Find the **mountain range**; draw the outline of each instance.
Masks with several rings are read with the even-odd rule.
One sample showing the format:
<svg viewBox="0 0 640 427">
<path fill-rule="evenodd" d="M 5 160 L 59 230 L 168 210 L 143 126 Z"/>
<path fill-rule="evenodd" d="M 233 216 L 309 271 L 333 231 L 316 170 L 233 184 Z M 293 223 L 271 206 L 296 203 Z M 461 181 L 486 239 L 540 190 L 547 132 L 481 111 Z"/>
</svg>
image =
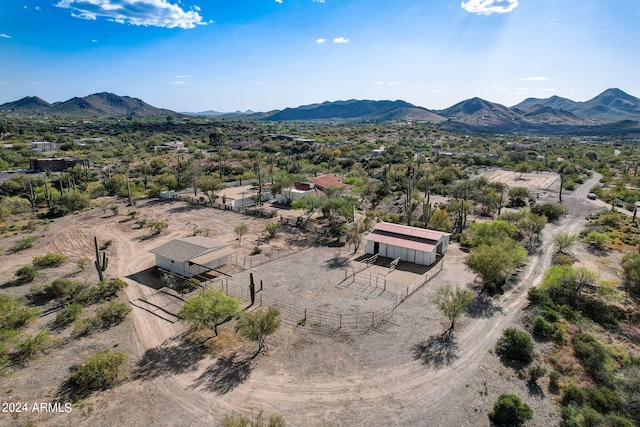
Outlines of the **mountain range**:
<svg viewBox="0 0 640 427">
<path fill-rule="evenodd" d="M 444 128 L 495 131 L 520 131 L 547 132 L 581 129 L 590 130 L 596 129 L 637 132 L 640 128 L 640 99 L 630 95 L 619 89 L 608 89 L 592 99 L 584 102 L 578 102 L 556 96 L 548 98 L 529 98 L 514 106 L 508 107 L 476 97 L 461 102 L 443 110 L 431 110 L 399 100 L 395 101 L 354 100 L 326 102 L 266 112 L 247 112 L 224 113 L 209 111 L 198 113 L 177 113 L 173 111 L 154 107 L 139 99 L 107 93 L 99 93 L 52 104 L 33 96 L 0 105 L 0 111 L 34 115 L 94 117 L 126 117 L 130 118 L 186 116 L 214 117 L 220 119 L 286 121 L 304 120 L 329 121 L 377 122 L 397 120 L 424 121 L 435 123 Z"/>
<path fill-rule="evenodd" d="M 66 101 L 51 104 L 36 96 L 25 97 L 17 101 L 7 103 L 0 105 L 0 111 L 5 110 L 23 114 L 36 115 L 43 115 L 75 117 L 160 117 L 173 116 L 177 114 L 171 110 L 156 108 L 139 99 L 126 96 L 121 96 L 106 92 L 102 92 L 80 98 L 75 97 Z"/>
</svg>

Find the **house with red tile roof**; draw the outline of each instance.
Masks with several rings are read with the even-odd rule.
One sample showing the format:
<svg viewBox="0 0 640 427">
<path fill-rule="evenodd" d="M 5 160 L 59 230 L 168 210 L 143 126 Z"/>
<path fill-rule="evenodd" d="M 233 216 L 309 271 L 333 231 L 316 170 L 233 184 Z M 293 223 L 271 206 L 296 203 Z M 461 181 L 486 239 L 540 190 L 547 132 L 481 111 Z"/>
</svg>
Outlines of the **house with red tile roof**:
<svg viewBox="0 0 640 427">
<path fill-rule="evenodd" d="M 431 230 L 391 223 L 381 222 L 376 225 L 371 232 L 365 236 L 367 254 L 377 254 L 381 256 L 427 266 L 436 262 L 438 255 L 443 255 L 448 247 L 450 234 Z"/>
<path fill-rule="evenodd" d="M 342 178 L 332 174 L 325 174 L 319 176 L 306 179 L 295 185 L 295 187 L 283 189 L 280 195 L 274 195 L 277 202 L 280 203 L 289 203 L 298 200 L 304 196 L 309 195 L 315 195 L 320 196 L 329 188 L 335 188 L 345 190 L 353 189 L 353 186 L 342 182 Z"/>
</svg>

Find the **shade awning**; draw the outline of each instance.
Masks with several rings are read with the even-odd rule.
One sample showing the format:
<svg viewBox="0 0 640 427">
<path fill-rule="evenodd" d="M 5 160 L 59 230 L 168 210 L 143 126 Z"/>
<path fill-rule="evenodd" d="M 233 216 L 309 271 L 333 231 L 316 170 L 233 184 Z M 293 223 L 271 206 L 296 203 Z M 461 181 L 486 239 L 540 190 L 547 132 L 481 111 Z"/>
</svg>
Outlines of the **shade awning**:
<svg viewBox="0 0 640 427">
<path fill-rule="evenodd" d="M 234 248 L 230 246 L 214 251 L 210 252 L 188 260 L 190 264 L 194 264 L 204 266 L 209 263 L 237 252 L 238 251 Z"/>
</svg>

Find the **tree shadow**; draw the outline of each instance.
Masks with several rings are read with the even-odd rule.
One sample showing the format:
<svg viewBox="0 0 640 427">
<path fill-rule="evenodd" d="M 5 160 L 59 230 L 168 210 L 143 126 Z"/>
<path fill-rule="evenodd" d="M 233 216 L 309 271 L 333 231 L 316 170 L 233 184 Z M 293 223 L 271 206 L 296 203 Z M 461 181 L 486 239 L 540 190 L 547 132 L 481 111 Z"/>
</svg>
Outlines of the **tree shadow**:
<svg viewBox="0 0 640 427">
<path fill-rule="evenodd" d="M 337 269 L 344 268 L 348 265 L 349 261 L 349 257 L 341 256 L 336 256 L 326 261 L 325 264 L 326 268 L 331 269 Z"/>
<path fill-rule="evenodd" d="M 527 383 L 527 387 L 529 395 L 543 398 L 545 397 L 545 393 L 544 391 L 537 382 L 532 381 L 528 381 Z"/>
<path fill-rule="evenodd" d="M 234 351 L 232 355 L 219 357 L 214 364 L 208 367 L 195 381 L 191 388 L 196 389 L 200 388 L 206 391 L 213 392 L 220 395 L 228 393 L 248 379 L 253 369 L 252 362 L 254 358 L 252 357 L 236 360 L 237 355 Z"/>
<path fill-rule="evenodd" d="M 190 341 L 183 338 L 173 338 L 162 344 L 161 346 L 147 350 L 138 362 L 131 376 L 136 379 L 149 380 L 160 376 L 175 375 L 190 371 L 197 369 L 197 363 L 206 357 L 206 349 L 199 343 Z"/>
<path fill-rule="evenodd" d="M 458 349 L 458 345 L 450 330 L 441 335 L 429 337 L 427 341 L 417 344 L 412 347 L 412 351 L 415 359 L 420 360 L 425 366 L 437 369 L 451 365 L 458 357 L 457 353 Z"/>
<path fill-rule="evenodd" d="M 475 298 L 469 305 L 466 311 L 466 313 L 469 317 L 477 319 L 478 318 L 489 318 L 493 317 L 497 312 L 502 313 L 502 307 L 495 305 L 490 297 L 486 294 L 482 293 Z"/>
</svg>

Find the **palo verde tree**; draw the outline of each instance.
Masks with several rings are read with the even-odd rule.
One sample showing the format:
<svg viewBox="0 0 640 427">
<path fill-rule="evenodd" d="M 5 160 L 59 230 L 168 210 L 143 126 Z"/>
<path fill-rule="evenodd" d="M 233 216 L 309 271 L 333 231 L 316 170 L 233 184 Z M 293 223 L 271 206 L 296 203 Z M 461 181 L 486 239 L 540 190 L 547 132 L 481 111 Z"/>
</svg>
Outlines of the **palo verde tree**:
<svg viewBox="0 0 640 427">
<path fill-rule="evenodd" d="M 559 253 L 565 253 L 574 245 L 577 240 L 577 236 L 573 234 L 566 232 L 561 232 L 556 234 L 555 234 L 553 238 L 554 246 Z"/>
<path fill-rule="evenodd" d="M 223 292 L 216 289 L 207 289 L 202 291 L 197 295 L 187 299 L 184 305 L 177 314 L 178 318 L 185 320 L 190 323 L 192 329 L 199 329 L 204 327 L 212 329 L 216 337 L 219 334 L 217 328 L 220 323 L 227 319 L 236 315 L 241 310 L 241 303 L 237 298 L 225 295 Z"/>
<path fill-rule="evenodd" d="M 510 239 L 506 239 L 489 245 L 483 244 L 471 250 L 465 262 L 470 269 L 479 275 L 483 283 L 485 289 L 491 293 L 499 291 L 505 282 L 508 275 L 515 266 L 522 263 L 526 259 L 527 253 L 524 247 Z"/>
<path fill-rule="evenodd" d="M 239 244 L 240 246 L 241 244 L 241 240 L 244 235 L 249 231 L 249 227 L 246 223 L 242 222 L 241 223 L 235 226 L 234 229 L 234 233 L 238 236 Z"/>
<path fill-rule="evenodd" d="M 431 302 L 447 317 L 450 322 L 450 328 L 444 333 L 452 335 L 458 318 L 463 314 L 473 299 L 473 292 L 467 289 L 456 287 L 455 289 L 450 285 L 445 285 L 437 290 L 435 294 L 431 297 Z"/>
<path fill-rule="evenodd" d="M 280 313 L 276 308 L 271 307 L 266 311 L 256 311 L 252 313 L 246 312 L 243 313 L 236 324 L 236 331 L 245 338 L 258 343 L 258 348 L 254 357 L 267 348 L 266 337 L 274 333 L 281 326 Z"/>
</svg>

